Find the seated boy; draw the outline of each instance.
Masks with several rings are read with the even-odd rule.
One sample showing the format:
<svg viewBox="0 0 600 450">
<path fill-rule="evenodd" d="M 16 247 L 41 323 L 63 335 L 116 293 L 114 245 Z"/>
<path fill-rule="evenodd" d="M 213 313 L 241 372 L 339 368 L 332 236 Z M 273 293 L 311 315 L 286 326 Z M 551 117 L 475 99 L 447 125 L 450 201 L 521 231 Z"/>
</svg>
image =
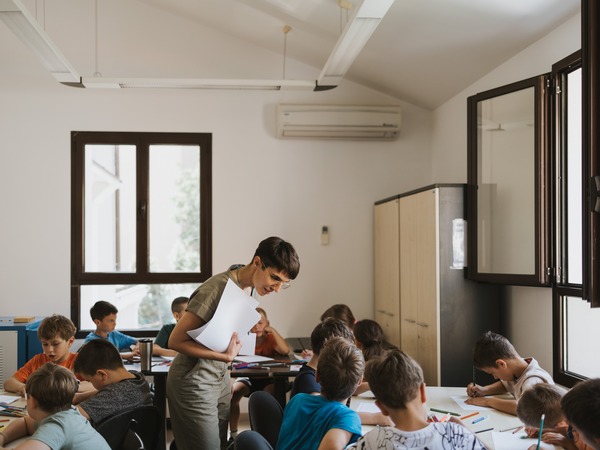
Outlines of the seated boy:
<svg viewBox="0 0 600 450">
<path fill-rule="evenodd" d="M 32 374 L 26 383 L 27 403 L 28 416 L 12 421 L 0 434 L 0 448 L 5 448 L 8 443 L 28 435 L 32 436 L 28 440 L 18 445 L 15 449 L 58 450 L 62 449 L 75 450 L 110 450 L 109 446 L 104 439 L 77 410 L 70 406 L 78 387 L 77 379 L 68 369 L 51 363 L 47 363 Z"/>
<path fill-rule="evenodd" d="M 90 314 L 93 321 L 96 326 L 96 330 L 88 334 L 85 339 L 84 344 L 95 339 L 106 339 L 110 342 L 120 351 L 127 351 L 121 354 L 121 358 L 128 359 L 138 354 L 137 346 L 132 352 L 130 347 L 137 344 L 137 340 L 132 337 L 115 330 L 118 311 L 116 307 L 107 301 L 99 301 L 94 304 L 90 310 Z"/>
<path fill-rule="evenodd" d="M 107 417 L 129 409 L 152 404 L 149 385 L 145 379 L 139 372 L 126 370 L 122 361 L 121 356 L 115 346 L 103 338 L 88 342 L 80 350 L 74 366 L 75 373 L 91 383 L 97 391 L 92 393 L 77 405 L 78 411 L 95 425 Z"/>
<path fill-rule="evenodd" d="M 64 316 L 55 314 L 42 320 L 37 331 L 38 337 L 42 345 L 43 353 L 34 356 L 21 368 L 5 381 L 4 385 L 4 389 L 9 392 L 19 393 L 23 396 L 25 392 L 25 384 L 30 376 L 40 367 L 49 362 L 65 367 L 72 371 L 76 354 L 69 351 L 74 341 L 74 337 L 76 329 L 72 321 Z"/>
<path fill-rule="evenodd" d="M 568 423 L 572 426 L 574 431 L 578 432 L 584 442 L 592 448 L 596 450 L 600 450 L 600 378 L 596 378 L 581 382 L 576 385 L 568 392 L 564 396 L 561 401 L 561 408 Z"/>
<path fill-rule="evenodd" d="M 255 354 L 259 355 L 272 357 L 277 355 L 286 356 L 291 351 L 286 341 L 270 324 L 266 312 L 263 308 L 258 307 L 256 310 L 260 315 L 260 321 L 249 331 L 256 334 Z M 268 378 L 251 380 L 245 377 L 240 377 L 235 380 L 232 386 L 232 394 L 230 404 L 230 416 L 229 420 L 231 440 L 235 439 L 237 433 L 240 415 L 240 402 L 243 396 L 247 396 L 256 391 L 263 390 L 273 394 L 274 390 L 273 380 Z"/>
<path fill-rule="evenodd" d="M 313 395 L 300 393 L 295 395 L 286 406 L 277 445 L 277 450 L 315 450 L 319 448 L 336 449 L 344 449 L 348 444 L 356 441 L 361 434 L 361 424 L 357 413 L 344 405 L 361 381 L 364 368 L 364 361 L 361 351 L 352 343 L 340 337 L 335 337 L 328 340 L 319 357 L 315 380 L 321 384 L 321 395 Z"/>
<path fill-rule="evenodd" d="M 316 369 L 321 351 L 326 342 L 333 337 L 342 337 L 350 342 L 354 342 L 354 337 L 352 332 L 342 320 L 329 317 L 326 318 L 316 326 L 311 334 L 311 344 L 313 351 L 312 355 L 308 363 L 303 366 L 294 380 L 291 393 L 291 398 L 299 393 L 316 394 L 318 395 L 321 391 L 321 386 L 316 380 Z M 362 425 L 391 425 L 390 420 L 382 414 L 362 411 L 359 415 Z"/>
<path fill-rule="evenodd" d="M 172 314 L 175 320 L 175 323 L 163 325 L 159 331 L 153 344 L 153 355 L 162 356 L 174 356 L 178 353 L 168 347 L 168 341 L 172 332 L 180 318 L 185 312 L 189 299 L 186 297 L 177 297 L 172 301 L 171 306 Z"/>
<path fill-rule="evenodd" d="M 473 363 L 476 368 L 489 374 L 499 381 L 486 386 L 480 386 L 472 383 L 467 386 L 467 394 L 470 398 L 465 401 L 469 404 L 490 407 L 506 413 L 516 415 L 516 405 L 523 392 L 538 383 L 555 384 L 549 373 L 542 369 L 534 358 L 523 358 L 518 354 L 513 346 L 504 336 L 488 331 L 481 336 L 476 343 L 473 353 Z M 505 393 L 511 393 L 515 399 L 504 399 L 486 396 Z"/>
<path fill-rule="evenodd" d="M 568 450 L 591 450 L 581 439 L 577 432 L 572 432 L 567 422 L 561 409 L 561 400 L 564 394 L 563 390 L 555 385 L 540 383 L 524 392 L 517 404 L 517 415 L 527 428 L 527 434 L 532 437 L 538 434 L 541 417 L 543 413 L 545 416 L 542 441 L 554 445 L 556 445 Z"/>
<path fill-rule="evenodd" d="M 385 415 L 390 417 L 395 426 L 375 428 L 359 439 L 355 448 L 365 450 L 374 449 L 418 449 L 441 450 L 449 449 L 458 450 L 485 450 L 485 446 L 466 428 L 461 425 L 460 421 L 436 422 L 428 422 L 427 417 L 425 385 L 422 369 L 413 359 L 398 349 L 393 349 L 388 352 L 367 362 L 365 374 L 369 378 L 370 387 L 376 399 L 376 404 Z"/>
</svg>

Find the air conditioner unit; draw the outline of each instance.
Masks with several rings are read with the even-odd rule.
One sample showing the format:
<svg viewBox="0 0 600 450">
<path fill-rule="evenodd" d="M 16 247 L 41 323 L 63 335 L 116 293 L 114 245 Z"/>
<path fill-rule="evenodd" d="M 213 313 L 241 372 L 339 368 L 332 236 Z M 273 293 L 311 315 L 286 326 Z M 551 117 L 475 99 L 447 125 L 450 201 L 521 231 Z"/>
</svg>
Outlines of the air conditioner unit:
<svg viewBox="0 0 600 450">
<path fill-rule="evenodd" d="M 371 106 L 280 104 L 277 108 L 277 132 L 279 138 L 305 138 L 371 140 L 392 140 L 398 138 L 401 122 L 401 111 L 399 106 Z"/>
</svg>

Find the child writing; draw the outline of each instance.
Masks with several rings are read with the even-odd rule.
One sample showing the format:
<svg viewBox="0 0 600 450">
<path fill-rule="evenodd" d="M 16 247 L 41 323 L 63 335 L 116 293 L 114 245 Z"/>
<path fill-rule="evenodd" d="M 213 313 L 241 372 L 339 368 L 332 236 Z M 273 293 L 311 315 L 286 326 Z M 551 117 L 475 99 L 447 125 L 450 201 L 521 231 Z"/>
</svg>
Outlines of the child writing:
<svg viewBox="0 0 600 450">
<path fill-rule="evenodd" d="M 554 384 L 552 377 L 540 367 L 534 358 L 523 358 L 518 354 L 513 346 L 504 336 L 488 331 L 481 336 L 476 343 L 473 354 L 473 363 L 476 368 L 489 374 L 499 381 L 486 386 L 482 386 L 472 383 L 467 386 L 468 404 L 491 407 L 506 413 L 516 415 L 516 405 L 523 392 L 538 383 Z M 504 399 L 485 396 L 506 393 L 511 393 L 515 399 Z"/>
<path fill-rule="evenodd" d="M 112 343 L 119 351 L 126 350 L 131 350 L 131 346 L 137 344 L 137 340 L 116 330 L 116 322 L 118 311 L 114 305 L 106 301 L 99 301 L 94 304 L 90 310 L 91 317 L 96 327 L 95 331 L 89 333 L 86 337 L 84 343 L 88 342 L 95 339 L 105 339 Z M 139 354 L 137 345 L 133 351 L 122 353 L 122 358 L 127 359 Z"/>
<path fill-rule="evenodd" d="M 30 359 L 27 363 L 8 379 L 4 382 L 4 389 L 9 392 L 20 393 L 23 397 L 25 393 L 25 384 L 30 376 L 39 368 L 49 362 L 65 367 L 72 371 L 76 354 L 69 351 L 74 341 L 76 329 L 72 321 L 64 316 L 55 314 L 42 320 L 37 331 L 38 337 L 42 345 L 43 353 L 37 355 Z"/>
<path fill-rule="evenodd" d="M 578 432 L 584 442 L 589 446 L 595 450 L 600 450 L 600 378 L 596 378 L 581 382 L 576 385 L 568 392 L 564 396 L 561 401 L 561 408 L 568 423 L 572 426 L 574 431 Z"/>
<path fill-rule="evenodd" d="M 327 341 L 320 355 L 317 365 L 316 378 L 321 387 L 320 396 L 300 393 L 294 396 L 286 406 L 277 445 L 277 450 L 291 450 L 344 449 L 348 444 L 356 441 L 361 434 L 361 424 L 358 414 L 346 406 L 346 402 L 361 381 L 364 368 L 364 360 L 361 352 L 354 344 L 341 337 L 333 337 Z"/>
<path fill-rule="evenodd" d="M 91 421 L 94 425 L 106 418 L 120 412 L 141 406 L 152 405 L 149 383 L 139 372 L 126 370 L 120 355 L 115 346 L 105 339 L 97 339 L 89 342 L 80 349 L 74 367 L 75 373 L 91 383 L 97 391 L 91 393 L 76 406 L 83 416 Z"/>
<path fill-rule="evenodd" d="M 545 415 L 544 427 L 542 437 L 542 441 L 553 445 L 556 445 L 568 450 L 590 450 L 590 447 L 583 442 L 577 432 L 573 432 L 569 430 L 570 426 L 567 422 L 561 409 L 561 400 L 564 394 L 563 390 L 555 385 L 542 384 L 540 383 L 524 392 L 517 404 L 517 415 L 527 428 L 527 434 L 532 437 L 538 435 L 541 416 Z"/>
<path fill-rule="evenodd" d="M 393 349 L 388 352 L 367 362 L 365 372 L 369 380 L 371 389 L 376 399 L 375 403 L 385 415 L 390 417 L 394 426 L 375 428 L 359 439 L 354 448 L 363 450 L 392 449 L 404 450 L 415 449 L 443 450 L 447 449 L 460 450 L 485 450 L 485 446 L 466 428 L 456 419 L 446 422 L 428 422 L 427 417 L 425 384 L 422 370 L 416 361 L 398 349 Z"/>
<path fill-rule="evenodd" d="M 153 344 L 153 354 L 159 356 L 175 356 L 177 352 L 169 348 L 168 343 L 169 338 L 178 321 L 185 312 L 189 299 L 186 297 L 177 297 L 172 301 L 171 306 L 172 314 L 175 320 L 175 324 L 165 324 L 159 331 Z"/>
<path fill-rule="evenodd" d="M 287 355 L 290 351 L 289 347 L 285 339 L 271 326 L 264 309 L 259 307 L 255 309 L 260 315 L 260 321 L 249 331 L 256 334 L 256 339 L 255 354 L 265 356 Z M 241 398 L 259 390 L 264 390 L 272 394 L 273 392 L 273 383 L 271 379 L 256 379 L 252 380 L 240 377 L 235 380 L 232 387 L 232 394 L 230 406 L 230 420 L 229 418 L 231 439 L 236 439 L 240 415 L 240 402 Z"/>
<path fill-rule="evenodd" d="M 26 385 L 27 410 L 29 415 L 21 419 L 14 420 L 9 426 L 0 433 L 0 448 L 4 449 L 8 443 L 28 435 L 32 436 L 28 440 L 18 445 L 14 450 L 110 450 L 109 446 L 104 439 L 77 410 L 70 406 L 78 387 L 77 380 L 71 371 L 65 368 L 51 363 L 47 363 L 30 375 Z"/>
</svg>

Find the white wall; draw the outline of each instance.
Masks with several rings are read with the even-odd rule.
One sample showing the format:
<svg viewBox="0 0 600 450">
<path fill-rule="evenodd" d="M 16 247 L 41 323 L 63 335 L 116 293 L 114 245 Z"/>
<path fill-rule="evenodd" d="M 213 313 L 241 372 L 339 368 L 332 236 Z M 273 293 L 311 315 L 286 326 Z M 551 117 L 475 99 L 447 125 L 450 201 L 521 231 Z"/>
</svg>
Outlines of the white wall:
<svg viewBox="0 0 600 450">
<path fill-rule="evenodd" d="M 509 60 L 434 111 L 434 130 L 432 140 L 433 179 L 443 178 L 456 182 L 467 182 L 467 117 L 466 113 L 467 97 L 476 93 L 551 71 L 552 64 L 569 55 L 580 48 L 580 16 L 576 15 L 546 36 Z M 506 291 L 507 297 L 506 311 L 508 327 L 507 334 L 519 352 L 524 356 L 535 356 L 544 368 L 550 370 L 552 366 L 552 315 L 551 290 L 547 288 L 508 287 Z"/>
<path fill-rule="evenodd" d="M 308 335 L 322 312 L 332 303 L 348 303 L 359 319 L 373 317 L 372 206 L 377 200 L 431 183 L 431 112 L 347 82 L 332 91 L 317 93 L 309 92 L 153 90 L 88 90 L 65 87 L 56 83 L 31 54 L 4 26 L 0 26 L 0 293 L 0 315 L 47 315 L 55 312 L 70 315 L 70 134 L 73 130 L 196 132 L 213 132 L 213 270 L 222 271 L 230 264 L 249 261 L 259 240 L 276 234 L 295 244 L 303 266 L 292 288 L 262 301 L 274 325 L 285 335 Z M 296 141 L 275 139 L 275 107 L 278 102 L 361 104 L 402 104 L 403 124 L 400 138 L 395 142 Z M 54 30 L 57 43 L 65 42 L 64 52 L 83 75 L 90 76 L 94 69 L 89 27 L 73 16 L 61 27 L 51 26 L 47 17 L 47 30 Z M 200 27 L 192 28 L 182 19 L 162 17 L 160 36 L 179 35 L 209 43 L 215 55 L 222 37 Z M 225 65 L 251 60 L 261 67 L 280 67 L 282 56 L 247 47 L 235 50 L 232 41 L 226 39 L 224 52 L 228 58 Z M 138 58 L 136 42 L 140 37 L 137 27 L 130 34 L 114 28 L 114 61 L 122 61 L 130 73 L 126 55 Z M 158 13 L 127 3 L 115 22 L 124 22 L 123 14 L 135 14 L 135 23 L 158 23 Z M 164 58 L 172 66 L 180 60 L 190 74 L 196 66 L 200 74 L 204 69 L 200 45 L 198 61 L 191 62 L 176 50 Z M 319 70 L 290 61 L 287 68 L 291 78 L 311 75 Z M 155 55 L 142 55 L 150 70 L 161 65 L 160 46 Z M 330 226 L 330 245 L 320 246 L 321 225 Z M 69 39 L 69 28 L 82 35 L 80 39 Z M 104 63 L 112 71 L 118 70 L 118 64 Z M 67 11 L 72 15 L 81 13 L 76 7 Z M 435 182 L 451 181 L 442 176 Z M 173 43 L 164 50 L 177 48 Z"/>
</svg>

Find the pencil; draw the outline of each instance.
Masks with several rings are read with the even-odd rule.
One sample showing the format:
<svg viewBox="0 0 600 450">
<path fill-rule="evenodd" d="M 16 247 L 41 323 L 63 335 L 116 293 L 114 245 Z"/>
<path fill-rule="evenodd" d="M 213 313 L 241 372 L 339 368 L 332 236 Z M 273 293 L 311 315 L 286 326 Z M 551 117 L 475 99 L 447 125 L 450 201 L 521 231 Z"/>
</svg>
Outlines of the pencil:
<svg viewBox="0 0 600 450">
<path fill-rule="evenodd" d="M 523 429 L 523 426 L 520 426 L 516 428 L 512 433 L 512 434 L 516 434 L 518 432 Z"/>
<path fill-rule="evenodd" d="M 448 411 L 434 408 L 430 408 L 431 411 L 433 411 L 446 414 L 450 414 L 456 416 L 460 416 L 460 414 L 453 412 Z"/>
<path fill-rule="evenodd" d="M 541 440 L 544 426 L 545 414 L 542 414 L 541 417 L 540 425 L 538 435 L 538 439 L 537 443 L 536 450 L 540 450 Z"/>
<path fill-rule="evenodd" d="M 475 412 L 461 417 L 459 418 L 462 420 L 472 417 L 478 414 L 479 414 L 479 412 Z"/>
<path fill-rule="evenodd" d="M 478 433 L 488 432 L 486 431 L 491 431 L 495 428 L 492 427 L 492 428 L 483 429 L 478 431 L 475 431 L 476 435 Z"/>
</svg>

